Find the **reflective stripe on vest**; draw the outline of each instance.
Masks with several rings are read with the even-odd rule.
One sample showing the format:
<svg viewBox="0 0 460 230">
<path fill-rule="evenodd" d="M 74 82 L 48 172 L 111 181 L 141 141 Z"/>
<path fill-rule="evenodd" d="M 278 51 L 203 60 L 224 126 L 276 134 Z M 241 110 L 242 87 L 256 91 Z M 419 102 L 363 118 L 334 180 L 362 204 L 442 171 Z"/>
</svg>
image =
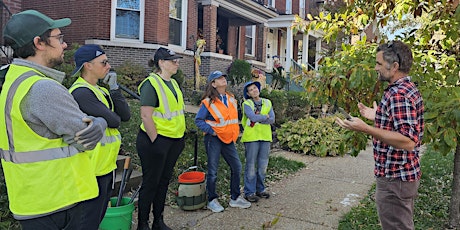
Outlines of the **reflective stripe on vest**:
<svg viewBox="0 0 460 230">
<path fill-rule="evenodd" d="M 213 103 L 209 106 L 217 116 L 219 122 L 213 121 L 206 121 L 206 123 L 213 127 L 223 127 L 232 124 L 238 124 L 238 118 L 235 119 L 225 120 L 222 114 L 215 104 Z M 229 101 L 232 103 L 235 108 L 237 108 L 237 104 L 235 99 L 233 97 L 229 97 Z M 207 98 L 205 99 L 208 103 L 209 105 L 210 100 L 211 99 Z"/>
<path fill-rule="evenodd" d="M 114 110 L 114 104 L 110 96 L 109 97 L 110 101 L 107 101 L 107 98 L 103 95 L 110 95 L 108 91 L 104 88 L 97 87 L 93 86 L 86 82 L 83 78 L 79 77 L 75 82 L 69 89 L 70 94 L 71 93 L 77 88 L 81 87 L 85 87 L 91 90 L 98 99 L 100 101 L 108 108 L 111 108 L 112 113 Z M 112 130 L 113 134 L 109 135 L 110 133 L 106 131 L 110 129 L 112 128 L 107 128 L 104 136 L 102 138 L 99 142 L 101 146 L 105 146 L 106 144 L 110 144 L 121 140 L 121 134 L 115 129 L 117 131 Z"/>
<path fill-rule="evenodd" d="M 172 138 L 179 138 L 183 137 L 185 130 L 185 119 L 184 112 L 185 106 L 182 93 L 177 83 L 174 79 L 170 79 L 177 96 L 177 99 L 164 81 L 163 82 L 160 76 L 152 72 L 140 85 L 138 89 L 140 94 L 140 89 L 145 82 L 147 81 L 151 84 L 155 91 L 157 95 L 159 101 L 159 105 L 156 109 L 155 107 L 152 115 L 152 119 L 155 125 L 157 131 L 160 135 Z M 146 131 L 143 122 L 140 127 L 144 131 Z"/>
<path fill-rule="evenodd" d="M 235 98 L 227 94 L 227 98 L 229 99 L 228 107 L 220 100 L 215 100 L 212 104 L 210 98 L 206 98 L 202 100 L 202 104 L 206 107 L 214 119 L 214 121 L 210 120 L 205 120 L 206 123 L 211 126 L 214 131 L 219 139 L 223 142 L 227 144 L 234 142 L 238 139 L 239 133 L 238 117 L 237 108 L 237 102 Z"/>
<path fill-rule="evenodd" d="M 96 176 L 100 176 L 105 175 L 116 169 L 116 162 L 117 156 L 119 152 L 121 144 L 121 136 L 119 131 L 115 128 L 111 128 L 107 127 L 105 130 L 104 135 L 97 145 L 93 150 L 86 151 L 89 155 L 94 166 Z M 76 89 L 82 87 L 87 88 L 92 91 L 99 101 L 105 105 L 109 109 L 114 113 L 114 104 L 107 89 L 98 86 L 94 86 L 90 84 L 83 78 L 79 77 L 70 88 L 68 92 L 72 92 Z"/>
<path fill-rule="evenodd" d="M 242 105 L 243 109 L 243 114 L 242 123 L 244 128 L 243 133 L 241 137 L 241 142 L 267 141 L 272 141 L 272 133 L 270 124 L 263 124 L 256 122 L 252 128 L 250 125 L 251 121 L 248 118 L 244 110 L 244 105 L 248 105 L 254 112 L 255 105 L 252 100 L 245 100 Z M 262 98 L 262 107 L 259 115 L 268 115 L 272 107 L 271 101 L 267 99 Z"/>
<path fill-rule="evenodd" d="M 21 109 L 22 102 L 36 82 L 43 81 L 47 84 L 60 84 L 29 67 L 12 64 L 7 73 L 0 98 L 0 146 L 2 158 L 1 162 L 7 189 L 10 209 L 15 219 L 24 220 L 44 216 L 70 207 L 82 201 L 91 199 L 98 196 L 98 185 L 87 153 L 78 153 L 78 150 L 70 146 L 60 137 L 52 139 L 41 136 L 30 127 L 24 119 Z"/>
<path fill-rule="evenodd" d="M 20 84 L 25 80 L 30 77 L 37 75 L 37 73 L 33 71 L 28 71 L 15 80 L 10 87 L 8 91 L 5 107 L 5 116 L 6 130 L 8 138 L 9 150 L 4 150 L 0 149 L 0 154 L 1 158 L 8 162 L 12 162 L 18 164 L 25 163 L 29 163 L 50 160 L 69 157 L 74 155 L 79 152 L 74 148 L 63 147 L 51 149 L 42 150 L 27 152 L 15 152 L 11 114 L 12 106 L 13 102 L 13 98 Z"/>
<path fill-rule="evenodd" d="M 156 77 L 153 77 L 153 78 L 160 87 L 159 88 L 162 98 L 162 103 L 164 107 L 165 113 L 160 113 L 160 112 L 156 110 L 153 112 L 153 116 L 156 117 L 164 119 L 170 120 L 175 117 L 182 115 L 184 115 L 184 110 L 175 111 L 173 112 L 171 111 L 169 103 L 168 103 L 166 94 L 165 90 L 162 86 L 161 82 L 159 81 L 161 80 Z M 171 82 L 176 86 L 174 81 Z M 178 85 L 177 88 L 179 88 Z"/>
</svg>

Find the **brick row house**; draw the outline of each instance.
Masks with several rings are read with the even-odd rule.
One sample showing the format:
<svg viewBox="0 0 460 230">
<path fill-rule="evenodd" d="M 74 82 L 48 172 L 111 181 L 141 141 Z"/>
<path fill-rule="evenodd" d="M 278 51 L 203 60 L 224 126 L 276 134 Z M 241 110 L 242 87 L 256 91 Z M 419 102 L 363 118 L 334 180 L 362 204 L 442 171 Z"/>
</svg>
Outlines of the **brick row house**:
<svg viewBox="0 0 460 230">
<path fill-rule="evenodd" d="M 194 53 L 196 40 L 200 38 L 206 41 L 205 49 L 201 56 L 202 60 L 200 71 L 204 77 L 214 70 L 226 71 L 234 59 L 246 59 L 252 66 L 265 72 L 271 72 L 276 60 L 289 72 L 292 65 L 309 63 L 310 68 L 317 68 L 317 62 L 321 48 L 321 34 L 314 32 L 307 34 L 294 34 L 290 27 L 296 14 L 303 17 L 308 13 L 320 10 L 322 1 L 312 0 L 93 0 L 89 1 L 63 0 L 4 0 L 1 8 L 2 26 L 9 17 L 8 11 L 14 14 L 22 10 L 33 9 L 40 11 L 53 18 L 72 18 L 72 25 L 62 29 L 67 43 L 92 44 L 101 45 L 110 59 L 111 65 L 115 67 L 128 60 L 143 65 L 148 70 L 147 61 L 159 47 L 166 47 L 185 57 L 179 66 L 187 77 L 194 77 Z"/>
</svg>

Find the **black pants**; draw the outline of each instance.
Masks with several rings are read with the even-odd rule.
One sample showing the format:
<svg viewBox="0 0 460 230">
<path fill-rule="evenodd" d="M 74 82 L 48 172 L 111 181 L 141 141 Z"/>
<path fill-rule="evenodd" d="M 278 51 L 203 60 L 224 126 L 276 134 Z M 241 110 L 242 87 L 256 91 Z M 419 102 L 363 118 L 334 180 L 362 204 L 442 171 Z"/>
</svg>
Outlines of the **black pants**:
<svg viewBox="0 0 460 230">
<path fill-rule="evenodd" d="M 113 177 L 113 171 L 108 174 L 96 177 L 98 184 L 99 189 L 99 193 L 98 197 L 82 202 L 86 211 L 83 214 L 83 218 L 84 222 L 87 226 L 86 229 L 91 230 L 97 230 L 106 212 L 112 191 Z"/>
<path fill-rule="evenodd" d="M 150 210 L 153 203 L 153 209 L 152 211 L 154 219 L 161 217 L 163 212 L 169 183 L 172 176 L 173 169 L 180 154 L 184 148 L 185 144 L 184 138 L 170 138 L 159 135 L 157 137 L 153 143 L 144 131 L 140 130 L 137 137 L 136 146 L 141 163 L 143 176 L 142 186 L 139 193 L 138 210 L 139 208 L 138 217 L 139 224 L 148 222 Z"/>
<path fill-rule="evenodd" d="M 21 225 L 23 230 L 38 230 L 36 229 L 45 230 L 76 230 L 85 229 L 86 225 L 85 227 L 83 220 L 83 207 L 81 203 L 69 209 L 55 213 L 45 216 L 27 220 L 20 220 L 19 222 Z"/>
</svg>

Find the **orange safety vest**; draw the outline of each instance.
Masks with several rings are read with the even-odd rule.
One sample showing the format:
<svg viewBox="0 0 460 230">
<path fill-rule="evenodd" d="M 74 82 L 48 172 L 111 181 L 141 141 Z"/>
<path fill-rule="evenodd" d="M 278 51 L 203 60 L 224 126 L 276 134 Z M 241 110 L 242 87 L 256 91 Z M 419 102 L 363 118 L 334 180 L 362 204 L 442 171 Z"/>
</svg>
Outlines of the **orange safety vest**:
<svg viewBox="0 0 460 230">
<path fill-rule="evenodd" d="M 210 104 L 210 98 L 203 99 L 201 104 L 205 105 L 208 110 L 212 116 L 216 121 L 206 120 L 205 122 L 210 125 L 221 141 L 227 144 L 231 143 L 236 141 L 239 135 L 239 129 L 237 107 L 237 102 L 234 97 L 227 94 L 228 102 L 229 100 L 228 107 L 220 100 L 214 100 L 212 104 Z"/>
</svg>

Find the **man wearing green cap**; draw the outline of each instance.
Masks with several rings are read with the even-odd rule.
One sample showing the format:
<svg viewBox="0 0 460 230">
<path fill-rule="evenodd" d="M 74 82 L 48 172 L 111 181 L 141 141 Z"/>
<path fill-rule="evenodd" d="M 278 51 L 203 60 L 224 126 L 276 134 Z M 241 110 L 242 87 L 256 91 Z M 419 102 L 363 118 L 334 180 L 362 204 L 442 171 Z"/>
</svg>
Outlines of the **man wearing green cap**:
<svg viewBox="0 0 460 230">
<path fill-rule="evenodd" d="M 64 51 L 67 45 L 59 28 L 67 26 L 72 22 L 69 18 L 53 20 L 37 11 L 28 10 L 13 15 L 4 28 L 3 34 L 5 45 L 13 47 L 15 58 L 5 74 L 5 80 L 0 96 L 0 155 L 8 193 L 9 205 L 15 219 L 19 220 L 23 229 L 88 229 L 81 217 L 85 211 L 80 202 L 96 197 L 98 193 L 98 187 L 88 154 L 82 151 L 93 149 L 102 137 L 107 124 L 104 119 L 88 116 L 81 111 L 70 93 L 60 83 L 66 74 L 51 68 L 63 63 Z"/>
</svg>

